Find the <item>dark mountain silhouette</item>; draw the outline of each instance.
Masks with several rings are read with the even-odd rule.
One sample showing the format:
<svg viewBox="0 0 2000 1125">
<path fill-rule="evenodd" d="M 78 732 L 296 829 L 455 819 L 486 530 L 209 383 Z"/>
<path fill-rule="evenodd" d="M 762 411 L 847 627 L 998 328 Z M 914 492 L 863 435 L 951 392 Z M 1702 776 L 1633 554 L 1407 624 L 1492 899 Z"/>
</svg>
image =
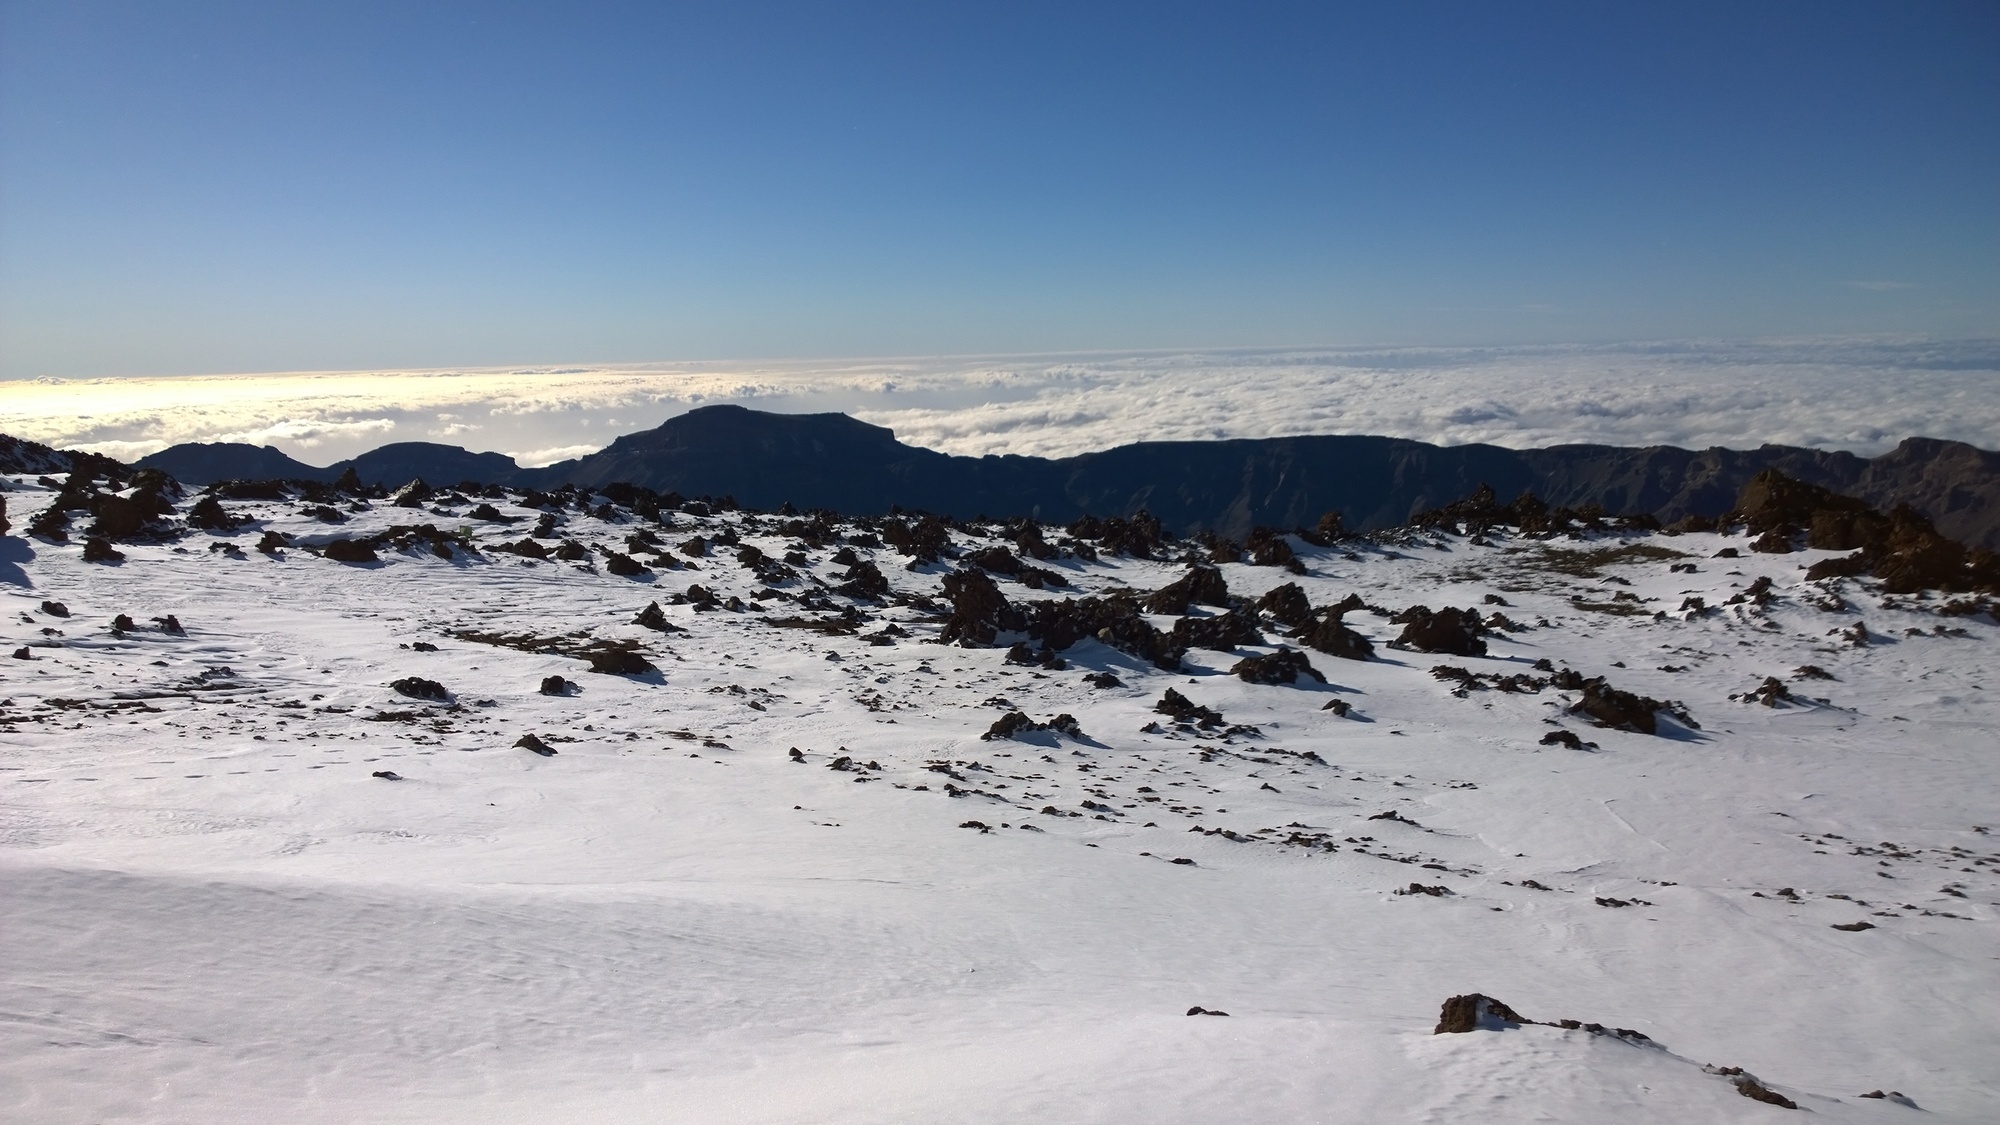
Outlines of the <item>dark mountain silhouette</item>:
<svg viewBox="0 0 2000 1125">
<path fill-rule="evenodd" d="M 329 468 L 331 480 L 351 466 L 364 483 L 395 486 L 420 478 L 434 485 L 450 485 L 462 482 L 505 483 L 521 471 L 512 458 L 499 453 L 473 453 L 456 446 L 422 442 L 408 442 L 386 445 Z"/>
<path fill-rule="evenodd" d="M 460 447 L 426 442 L 389 443 L 355 458 L 319 468 L 296 460 L 275 449 L 239 443 L 190 443 L 177 445 L 138 460 L 136 467 L 161 469 L 185 484 L 200 486 L 224 480 L 277 479 L 335 481 L 351 466 L 364 483 L 397 486 L 419 477 L 433 484 L 450 485 L 468 481 L 507 483 L 524 472 L 511 457 L 498 453 L 473 453 Z"/>
<path fill-rule="evenodd" d="M 727 405 L 693 410 L 645 432 L 623 436 L 598 453 L 543 468 L 522 468 L 503 455 L 428 443 L 399 443 L 323 469 L 267 473 L 245 446 L 178 446 L 142 460 L 194 485 L 235 477 L 291 476 L 329 481 L 351 464 L 364 481 L 392 486 L 420 477 L 435 485 L 469 480 L 534 487 L 622 482 L 689 495 L 730 496 L 751 507 L 822 507 L 853 514 L 878 514 L 897 506 L 959 516 L 1031 515 L 1051 523 L 1148 509 L 1171 528 L 1243 536 L 1252 526 L 1310 526 L 1326 511 L 1340 511 L 1351 529 L 1380 529 L 1467 495 L 1484 482 L 1505 498 L 1529 490 L 1560 506 L 1599 505 L 1612 514 L 1651 513 L 1664 520 L 1726 513 L 1744 484 L 1766 467 L 1884 508 L 1906 502 L 1932 519 L 1941 532 L 1970 543 L 2000 548 L 2000 454 L 1955 442 L 1913 437 L 1882 457 L 1772 445 L 1750 450 L 1570 445 L 1523 451 L 1488 445 L 1441 446 L 1395 438 L 1348 436 L 1140 443 L 1063 459 L 952 456 L 899 443 L 891 431 L 838 414 L 778 415 Z"/>
<path fill-rule="evenodd" d="M 240 443 L 184 443 L 143 458 L 136 463 L 138 467 L 160 469 L 186 484 L 203 485 L 222 480 L 253 479 L 334 480 L 339 474 L 300 462 L 274 448 Z"/>
</svg>

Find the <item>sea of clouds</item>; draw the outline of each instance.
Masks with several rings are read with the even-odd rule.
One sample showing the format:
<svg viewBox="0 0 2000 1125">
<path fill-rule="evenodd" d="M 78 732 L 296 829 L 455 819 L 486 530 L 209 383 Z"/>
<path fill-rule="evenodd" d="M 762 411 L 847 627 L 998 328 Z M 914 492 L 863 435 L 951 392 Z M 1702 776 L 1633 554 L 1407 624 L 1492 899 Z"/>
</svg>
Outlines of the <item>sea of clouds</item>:
<svg viewBox="0 0 2000 1125">
<path fill-rule="evenodd" d="M 2000 449 L 2000 341 L 1808 340 L 1743 342 L 1681 341 L 1615 345 L 1277 350 L 823 361 L 652 364 L 498 370 L 394 371 L 0 382 L 0 433 L 131 459 L 184 441 L 234 441 L 275 446 L 304 461 L 323 465 L 393 441 L 432 441 L 506 453 L 531 466 L 582 455 L 697 406 L 729 402 L 777 412 L 841 411 L 894 430 L 904 442 L 960 454 L 1074 454 L 1137 441 L 1371 433 L 1450 444 L 1482 442 L 1521 448 L 1567 443 L 1751 448 L 1767 442 L 1878 454 L 1917 434 Z"/>
</svg>

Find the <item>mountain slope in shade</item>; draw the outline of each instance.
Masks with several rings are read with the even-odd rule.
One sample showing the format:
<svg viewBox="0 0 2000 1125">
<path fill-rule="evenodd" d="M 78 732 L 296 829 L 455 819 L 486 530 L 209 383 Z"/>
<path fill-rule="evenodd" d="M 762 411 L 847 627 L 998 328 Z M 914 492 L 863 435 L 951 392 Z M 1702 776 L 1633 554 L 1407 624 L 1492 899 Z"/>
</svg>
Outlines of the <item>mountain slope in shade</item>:
<svg viewBox="0 0 2000 1125">
<path fill-rule="evenodd" d="M 1664 520 L 1723 514 L 1744 483 L 1766 467 L 1886 507 L 1905 502 L 1932 518 L 1941 532 L 1967 542 L 2000 548 L 2000 455 L 1960 443 L 1913 437 L 1882 458 L 1775 445 L 1746 450 L 1574 445 L 1522 451 L 1483 444 L 1449 447 L 1386 437 L 1334 436 L 1136 444 L 1064 459 L 952 456 L 903 444 L 888 430 L 840 414 L 780 415 L 721 404 L 688 412 L 647 431 L 621 437 L 599 453 L 541 468 L 520 468 L 506 456 L 429 443 L 399 443 L 303 476 L 328 480 L 352 464 L 367 482 L 395 486 L 418 476 L 434 484 L 471 480 L 541 487 L 622 482 L 691 495 L 731 495 L 756 508 L 791 504 L 856 513 L 881 513 L 897 506 L 965 517 L 1025 515 L 1053 522 L 1149 510 L 1172 528 L 1241 537 L 1255 526 L 1310 526 L 1326 511 L 1340 511 L 1351 528 L 1373 529 L 1399 525 L 1415 513 L 1468 495 L 1484 482 L 1506 497 L 1530 490 L 1561 506 L 1596 504 L 1615 514 L 1651 513 Z M 211 458 L 194 477 L 168 468 L 187 483 L 265 475 L 247 455 L 238 465 Z M 164 468 L 187 462 L 176 447 L 139 462 Z"/>
</svg>

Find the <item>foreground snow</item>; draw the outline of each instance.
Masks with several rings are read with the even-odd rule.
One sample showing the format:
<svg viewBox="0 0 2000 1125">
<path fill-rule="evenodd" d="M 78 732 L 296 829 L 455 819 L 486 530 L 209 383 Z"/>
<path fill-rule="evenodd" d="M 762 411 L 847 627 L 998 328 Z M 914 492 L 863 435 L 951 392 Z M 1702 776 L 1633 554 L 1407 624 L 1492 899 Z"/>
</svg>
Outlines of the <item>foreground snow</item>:
<svg viewBox="0 0 2000 1125">
<path fill-rule="evenodd" d="M 1300 550 L 1310 574 L 1233 564 L 1221 568 L 1235 595 L 1298 581 L 1316 606 L 1356 593 L 1378 607 L 1469 605 L 1495 593 L 1524 631 L 1493 636 L 1487 659 L 1382 648 L 1400 628 L 1364 610 L 1346 618 L 1379 646 L 1366 664 L 1310 654 L 1331 684 L 1250 685 L 1226 673 L 1243 654 L 1193 650 L 1177 674 L 1084 640 L 1059 672 L 1004 664 L 1005 650 L 937 646 L 938 616 L 906 598 L 860 608 L 909 632 L 891 645 L 789 625 L 830 615 L 748 600 L 762 584 L 726 554 L 631 580 L 576 563 L 416 551 L 350 567 L 302 551 L 215 553 L 201 534 L 174 545 L 126 547 L 122 565 L 83 564 L 78 547 L 0 538 L 0 641 L 35 658 L 0 661 L 0 1115 L 11 1121 L 1720 1121 L 1785 1119 L 1701 1065 L 1740 1066 L 1827 1121 L 1902 1120 L 1910 1105 L 1856 1094 L 1896 1089 L 1938 1122 L 2000 1119 L 2000 843 L 1994 767 L 1994 622 L 1846 589 L 1847 610 L 1817 608 L 1798 555 L 1711 558 L 1739 540 L 1701 534 L 1644 540 L 1679 554 L 1592 564 L 1566 552 L 1621 544 L 1451 537 Z M 1660 737 L 1600 729 L 1563 712 L 1575 693 L 1454 692 L 1433 665 L 1518 673 L 1540 657 L 1688 707 L 1700 730 L 1663 722 Z M 511 542 L 527 530 L 377 504 L 336 529 L 269 501 L 228 506 L 266 522 L 226 538 L 247 549 L 266 526 L 315 542 L 420 519 Z M 1536 1025 L 1433 1037 L 1440 1001 L 1478 990 L 1531 1016 L 1632 1028 L 1651 1042 Z M 580 659 L 461 639 L 459 633 L 637 640 L 660 675 L 589 675 Z M 1166 585 L 1182 564 L 1054 559 L 1070 591 L 1001 587 L 1012 600 Z M 1012 709 L 1076 716 L 1086 737 L 978 738 Z M 1181 729 L 1153 707 L 1168 686 L 1260 734 Z M 629 623 L 692 582 L 747 600 L 742 611 L 666 604 L 670 634 Z M 893 550 L 866 550 L 902 595 L 936 597 L 942 565 L 905 571 Z M 563 536 L 621 546 L 635 525 L 570 512 Z M 1769 676 L 1826 701 L 1767 707 L 1729 700 Z M 453 703 L 411 701 L 386 685 L 408 675 L 442 682 Z M 798 545 L 764 517 L 742 538 L 775 557 Z M 840 580 L 825 545 L 784 591 Z M 746 518 L 676 514 L 670 543 Z M 1774 579 L 1774 603 L 1722 605 L 1760 575 Z M 18 481 L 9 514 L 22 525 L 48 493 Z M 1599 749 L 1540 745 L 1559 726 Z M 512 747 L 527 732 L 560 751 L 550 758 Z M 578 682 L 576 695 L 540 694 L 552 674 Z M 1870 645 L 1829 635 L 1863 619 Z"/>
</svg>

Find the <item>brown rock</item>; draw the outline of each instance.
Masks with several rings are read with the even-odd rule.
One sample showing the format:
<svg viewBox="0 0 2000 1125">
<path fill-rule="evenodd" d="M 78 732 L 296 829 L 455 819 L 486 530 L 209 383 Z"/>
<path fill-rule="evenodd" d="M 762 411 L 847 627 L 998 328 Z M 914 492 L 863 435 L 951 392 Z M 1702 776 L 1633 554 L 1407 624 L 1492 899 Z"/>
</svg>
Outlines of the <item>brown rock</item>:
<svg viewBox="0 0 2000 1125">
<path fill-rule="evenodd" d="M 1450 997 L 1442 1006 L 1439 1021 L 1433 1034 L 1467 1033 L 1496 1024 L 1520 1024 L 1532 1022 L 1521 1016 L 1504 1003 L 1482 994 L 1468 994 Z"/>
</svg>

